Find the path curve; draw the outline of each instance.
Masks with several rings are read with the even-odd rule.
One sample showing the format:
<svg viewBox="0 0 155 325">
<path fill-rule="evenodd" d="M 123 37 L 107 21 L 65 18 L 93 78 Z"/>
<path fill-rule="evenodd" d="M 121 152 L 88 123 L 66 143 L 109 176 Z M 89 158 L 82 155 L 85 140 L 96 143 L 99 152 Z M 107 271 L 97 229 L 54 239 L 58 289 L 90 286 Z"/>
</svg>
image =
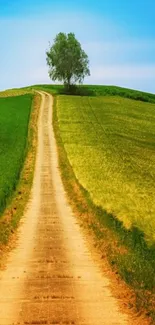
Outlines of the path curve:
<svg viewBox="0 0 155 325">
<path fill-rule="evenodd" d="M 34 179 L 30 201 L 18 231 L 18 236 L 17 247 L 10 253 L 5 270 L 0 272 L 0 325 L 30 325 L 34 324 L 63 325 L 71 324 L 88 325 L 120 325 L 129 324 L 128 316 L 119 311 L 117 301 L 112 295 L 109 286 L 109 280 L 101 273 L 99 268 L 94 261 L 86 240 L 75 217 L 67 203 L 58 167 L 58 161 L 56 143 L 52 126 L 52 111 L 53 99 L 51 95 L 41 92 L 42 100 L 38 125 L 38 146 L 36 164 Z"/>
</svg>

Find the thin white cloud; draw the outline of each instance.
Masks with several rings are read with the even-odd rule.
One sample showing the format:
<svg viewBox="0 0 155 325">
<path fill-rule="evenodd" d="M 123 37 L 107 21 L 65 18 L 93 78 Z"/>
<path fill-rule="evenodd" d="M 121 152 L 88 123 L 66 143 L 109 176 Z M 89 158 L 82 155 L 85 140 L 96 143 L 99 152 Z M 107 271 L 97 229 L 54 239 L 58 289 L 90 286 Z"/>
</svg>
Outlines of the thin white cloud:
<svg viewBox="0 0 155 325">
<path fill-rule="evenodd" d="M 118 78 L 120 81 L 120 79 L 124 79 L 128 80 L 130 79 L 139 81 L 137 80 L 145 79 L 143 80 L 151 79 L 155 79 L 155 64 L 151 64 L 153 65 L 117 65 L 103 66 L 105 65 L 99 66 L 93 66 L 91 69 L 91 77 L 94 81 L 96 80 L 97 82 L 102 81 L 106 79 L 112 81 L 112 80 Z"/>
<path fill-rule="evenodd" d="M 151 40 L 143 39 L 131 39 L 119 40 L 119 39 L 111 41 L 107 41 L 103 39 L 102 41 L 86 42 L 84 45 L 87 50 L 92 52 L 94 53 L 95 51 L 100 53 L 106 51 L 110 51 L 108 52 L 115 51 L 129 51 L 151 50 L 155 50 L 155 39 L 149 39 Z"/>
<path fill-rule="evenodd" d="M 84 44 L 84 48 L 88 54 L 90 59 L 90 63 L 92 63 L 95 67 L 96 62 L 101 65 L 114 65 L 130 63 L 131 64 L 140 64 L 138 63 L 145 64 L 150 62 L 155 62 L 155 39 L 145 40 L 147 39 L 133 39 L 119 40 L 107 41 L 103 39 L 103 40 L 96 42 L 87 42 Z"/>
</svg>

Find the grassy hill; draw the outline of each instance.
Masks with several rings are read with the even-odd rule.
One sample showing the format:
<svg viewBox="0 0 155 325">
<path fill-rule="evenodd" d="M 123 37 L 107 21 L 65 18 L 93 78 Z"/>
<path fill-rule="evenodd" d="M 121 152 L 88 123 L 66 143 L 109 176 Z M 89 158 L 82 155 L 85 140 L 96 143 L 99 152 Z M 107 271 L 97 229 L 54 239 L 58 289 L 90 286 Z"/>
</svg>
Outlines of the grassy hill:
<svg viewBox="0 0 155 325">
<path fill-rule="evenodd" d="M 154 199 L 155 183 L 155 95 L 113 86 L 82 86 L 77 89 L 73 88 L 72 95 L 65 94 L 63 86 L 47 85 L 36 85 L 18 90 L 10 90 L 9 94 L 16 92 L 32 92 L 36 90 L 43 90 L 51 93 L 55 96 L 54 113 L 54 125 L 59 154 L 60 167 L 64 184 L 69 197 L 81 221 L 85 220 L 90 229 L 95 233 L 96 241 L 101 248 L 102 253 L 106 255 L 113 268 L 134 290 L 136 294 L 136 307 L 141 310 L 146 309 L 149 316 L 155 321 L 155 312 L 154 308 L 155 298 L 155 279 L 154 275 L 155 265 L 155 203 Z M 8 99 L 5 105 L 9 105 L 11 113 L 12 102 L 17 102 L 17 98 Z M 5 122 L 3 121 L 2 130 L 8 122 L 7 109 L 4 113 Z M 12 161 L 8 159 L 10 170 L 16 165 Z M 11 131 L 15 122 L 12 114 Z M 24 131 L 15 127 L 18 132 L 15 136 Z M 4 92 L 2 96 L 8 96 L 8 92 Z M 14 184 L 10 177 L 9 184 Z M 0 105 L 5 99 L 0 99 Z M 3 145 L 8 142 L 3 139 Z M 18 178 L 16 173 L 14 180 Z"/>
<path fill-rule="evenodd" d="M 155 212 L 154 195 L 155 187 L 154 183 L 155 175 L 155 106 L 154 101 L 155 95 L 147 94 L 115 87 L 100 87 L 92 86 L 94 93 L 90 95 L 90 86 L 86 87 L 88 96 L 66 96 L 60 87 L 39 86 L 39 88 L 55 94 L 54 124 L 59 152 L 60 166 L 64 183 L 70 199 L 82 223 L 85 219 L 88 227 L 92 229 L 96 237 L 96 241 L 101 249 L 101 253 L 106 255 L 113 268 L 134 290 L 136 294 L 136 306 L 138 310 L 146 309 L 149 316 L 155 321 L 154 305 L 155 301 L 155 280 L 154 276 L 155 264 Z"/>
</svg>

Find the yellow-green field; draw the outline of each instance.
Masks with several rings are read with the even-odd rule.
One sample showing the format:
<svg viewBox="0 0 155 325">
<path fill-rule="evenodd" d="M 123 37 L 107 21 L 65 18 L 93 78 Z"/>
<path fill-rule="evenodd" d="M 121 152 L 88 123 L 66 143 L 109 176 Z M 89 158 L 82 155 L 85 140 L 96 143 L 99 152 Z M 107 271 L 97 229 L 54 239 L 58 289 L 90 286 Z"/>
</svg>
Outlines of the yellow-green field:
<svg viewBox="0 0 155 325">
<path fill-rule="evenodd" d="M 140 311 L 145 310 L 147 314 L 154 323 L 155 319 L 155 279 L 154 275 L 155 265 L 155 239 L 154 235 L 155 229 L 154 179 L 155 175 L 155 146 L 154 142 L 155 132 L 155 104 L 115 96 L 96 96 L 92 97 L 68 96 L 56 96 L 54 110 L 54 125 L 58 148 L 60 167 L 63 181 L 69 198 L 82 223 L 91 229 L 95 235 L 95 245 L 99 246 L 102 256 L 106 256 L 114 271 L 134 290 L 135 296 L 134 306 Z"/>
<path fill-rule="evenodd" d="M 35 92 L 33 90 L 21 89 L 8 89 L 10 90 L 1 91 L 0 94 L 0 98 L 9 97 L 14 97 L 23 95 L 33 93 Z"/>
<path fill-rule="evenodd" d="M 59 96 L 57 100 L 57 105 L 59 125 L 62 138 L 70 163 L 78 180 L 85 189 L 89 192 L 94 203 L 121 220 L 126 228 L 137 227 L 144 232 L 147 240 L 151 243 L 155 242 L 155 202 L 154 198 L 155 186 L 154 180 L 155 176 L 155 105 L 150 103 L 146 103 L 118 97 L 85 97 Z"/>
</svg>

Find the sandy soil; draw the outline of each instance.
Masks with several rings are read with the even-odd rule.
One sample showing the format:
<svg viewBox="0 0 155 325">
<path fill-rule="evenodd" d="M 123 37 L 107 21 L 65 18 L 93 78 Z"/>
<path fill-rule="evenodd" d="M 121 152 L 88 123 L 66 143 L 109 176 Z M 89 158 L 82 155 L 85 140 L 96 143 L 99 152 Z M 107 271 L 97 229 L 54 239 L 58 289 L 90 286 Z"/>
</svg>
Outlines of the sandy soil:
<svg viewBox="0 0 155 325">
<path fill-rule="evenodd" d="M 0 272 L 0 325 L 23 325 L 42 324 L 54 325 L 59 324 L 100 325 L 129 324 L 128 316 L 122 313 L 119 309 L 117 301 L 112 295 L 109 284 L 110 280 L 102 274 L 98 265 L 94 260 L 93 255 L 85 237 L 76 219 L 67 203 L 58 167 L 58 162 L 56 146 L 52 125 L 52 106 L 53 100 L 51 95 L 42 93 L 42 102 L 39 119 L 38 138 L 39 139 L 34 179 L 31 198 L 21 224 L 18 231 L 18 238 L 16 248 L 11 251 L 7 261 L 5 270 Z"/>
</svg>

